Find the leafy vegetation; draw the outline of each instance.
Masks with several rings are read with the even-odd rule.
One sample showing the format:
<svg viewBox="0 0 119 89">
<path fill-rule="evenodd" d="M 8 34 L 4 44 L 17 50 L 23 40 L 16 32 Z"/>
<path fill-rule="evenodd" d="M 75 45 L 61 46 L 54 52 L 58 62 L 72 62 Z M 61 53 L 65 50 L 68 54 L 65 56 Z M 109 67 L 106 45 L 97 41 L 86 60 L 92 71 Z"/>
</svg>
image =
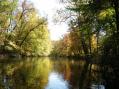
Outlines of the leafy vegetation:
<svg viewBox="0 0 119 89">
<path fill-rule="evenodd" d="M 69 30 L 68 33 L 63 36 L 61 40 L 52 42 L 53 48 L 52 52 L 51 53 L 53 56 L 62 56 L 71 57 L 69 56 L 78 57 L 83 57 L 86 61 L 86 62 L 83 66 L 83 67 L 80 79 L 81 81 L 79 82 L 81 89 L 86 89 L 84 84 L 85 80 L 84 78 L 89 74 L 90 74 L 88 71 L 88 67 L 92 68 L 92 62 L 94 62 L 100 65 L 102 69 L 101 70 L 103 71 L 102 76 L 106 83 L 105 85 L 107 89 L 113 89 L 113 87 L 118 87 L 119 77 L 119 62 L 118 58 L 119 54 L 119 0 L 61 0 L 59 1 L 65 5 L 64 9 L 58 11 L 58 15 L 60 19 L 61 20 L 66 21 L 69 26 Z M 21 1 L 17 0 L 1 0 L 0 3 L 0 55 L 5 55 L 18 56 L 19 54 L 27 56 L 46 56 L 50 54 L 51 49 L 51 42 L 49 36 L 49 32 L 47 28 L 47 20 L 44 18 L 40 17 L 37 13 L 37 12 L 31 3 L 26 0 Z M 32 84 L 32 79 L 28 78 L 28 82 L 26 78 L 26 81 L 30 84 Z M 41 75 L 37 75 L 37 72 L 42 72 L 40 71 L 35 71 L 34 69 L 33 74 L 36 74 L 36 77 Z M 42 63 L 41 66 L 39 64 L 38 68 L 42 67 Z M 36 62 L 36 70 L 38 64 Z M 27 71 L 25 69 L 25 72 L 30 72 L 29 70 Z M 23 68 L 27 67 L 24 64 Z M 67 69 L 69 68 L 66 65 Z M 42 75 L 40 76 L 44 76 L 46 75 Z M 19 72 L 18 75 L 16 76 L 19 76 Z"/>
<path fill-rule="evenodd" d="M 56 52 L 58 54 L 67 56 L 71 56 L 75 55 L 81 56 L 83 55 L 87 61 L 86 65 L 84 67 L 89 65 L 89 62 L 96 61 L 100 63 L 103 67 L 102 70 L 104 71 L 103 74 L 103 78 L 106 82 L 105 86 L 109 89 L 113 89 L 113 87 L 118 87 L 119 78 L 118 80 L 119 68 L 118 64 L 119 62 L 118 58 L 119 52 L 119 7 L 119 1 L 117 0 L 61 0 L 61 1 L 66 7 L 65 11 L 64 13 L 60 13 L 61 17 L 66 20 L 69 24 L 69 33 L 64 36 L 60 41 L 55 44 L 55 45 L 59 45 L 60 48 L 59 48 L 57 52 L 55 47 L 55 50 L 52 52 Z M 85 75 L 83 74 L 81 75 L 83 76 L 82 79 L 83 79 Z M 84 71 L 86 71 L 85 68 Z M 83 86 L 82 89 L 84 88 L 85 89 Z M 63 11 L 58 11 L 61 12 Z"/>
<path fill-rule="evenodd" d="M 47 28 L 47 20 L 44 18 L 40 17 L 37 13 L 37 12 L 31 3 L 26 0 L 21 1 L 23 2 L 16 0 L 4 0 L 0 1 L 0 13 L 1 11 L 0 18 L 0 43 L 1 43 L 0 47 L 1 51 L 0 52 L 4 54 L 4 52 L 9 54 L 16 53 L 29 56 L 45 56 L 49 55 L 51 46 L 50 43 L 49 32 Z"/>
<path fill-rule="evenodd" d="M 105 44 L 106 39 L 114 35 L 118 34 L 118 16 L 116 15 L 119 11 L 115 9 L 119 7 L 117 4 L 118 4 L 118 1 L 113 1 L 104 0 L 106 1 L 88 0 L 61 0 L 61 1 L 66 7 L 66 9 L 64 13 L 60 13 L 62 19 L 63 16 L 63 19 L 67 20 L 67 21 L 69 25 L 69 33 L 64 36 L 61 40 L 59 45 L 63 47 L 60 47 L 59 52 L 64 53 L 69 56 L 76 55 L 80 55 L 78 56 L 85 55 L 103 55 L 102 50 L 105 50 L 103 49 L 102 49 Z M 116 42 L 115 47 L 118 47 L 118 45 Z M 117 39 L 114 40 L 117 41 Z M 63 11 L 58 11 L 61 12 Z M 70 17 L 69 15 L 70 13 Z M 117 36 L 116 38 L 118 38 Z M 118 6 L 115 6 L 116 5 Z"/>
</svg>

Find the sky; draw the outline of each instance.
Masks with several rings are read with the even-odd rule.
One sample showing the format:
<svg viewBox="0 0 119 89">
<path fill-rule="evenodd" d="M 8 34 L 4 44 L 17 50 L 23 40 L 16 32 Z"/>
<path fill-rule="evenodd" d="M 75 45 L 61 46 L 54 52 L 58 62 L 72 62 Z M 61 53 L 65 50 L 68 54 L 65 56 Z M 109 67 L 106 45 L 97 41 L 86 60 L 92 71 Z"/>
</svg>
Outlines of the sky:
<svg viewBox="0 0 119 89">
<path fill-rule="evenodd" d="M 66 33 L 67 33 L 68 26 L 67 25 L 65 22 L 63 22 L 60 24 L 56 24 L 53 22 L 54 18 L 52 17 L 54 17 L 56 13 L 56 9 L 57 10 L 64 7 L 63 6 L 62 4 L 57 1 L 59 0 L 31 0 L 29 1 L 33 2 L 34 5 L 36 9 L 37 9 L 41 16 L 49 18 L 48 19 L 48 28 L 50 32 L 51 41 L 52 40 L 58 40 Z"/>
</svg>

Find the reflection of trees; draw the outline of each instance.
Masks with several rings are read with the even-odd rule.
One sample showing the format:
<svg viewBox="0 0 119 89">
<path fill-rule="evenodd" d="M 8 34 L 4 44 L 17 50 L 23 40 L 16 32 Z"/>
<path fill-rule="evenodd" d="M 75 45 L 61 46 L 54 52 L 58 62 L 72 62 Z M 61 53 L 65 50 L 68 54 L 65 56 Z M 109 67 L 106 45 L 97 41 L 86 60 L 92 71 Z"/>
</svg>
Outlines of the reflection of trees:
<svg viewBox="0 0 119 89">
<path fill-rule="evenodd" d="M 44 89 L 44 88 L 48 81 L 48 76 L 51 70 L 52 66 L 51 61 L 47 59 L 39 59 L 41 60 L 35 59 L 31 60 L 28 59 L 26 60 L 14 63 L 12 63 L 4 65 L 4 70 L 1 66 L 1 70 L 4 71 L 0 77 L 0 81 L 3 77 L 4 76 L 6 76 L 6 74 L 9 78 L 9 86 L 13 87 L 11 88 L 14 89 Z M 1 82 L 0 84 L 2 84 Z"/>
<path fill-rule="evenodd" d="M 101 68 L 100 64 L 99 63 L 95 63 L 85 62 L 85 63 L 82 68 L 81 72 L 79 76 L 80 76 L 79 79 L 79 85 L 80 89 L 90 89 L 90 87 L 94 84 L 95 85 L 99 85 L 103 84 L 104 81 L 103 81 L 101 77 L 102 77 Z"/>
<path fill-rule="evenodd" d="M 54 67 L 57 72 L 58 70 L 58 73 L 63 74 L 64 78 L 64 79 L 68 81 L 71 86 L 72 84 L 72 88 L 70 89 L 74 89 L 74 88 L 78 89 L 78 88 L 82 89 L 86 89 L 90 87 L 92 83 L 96 84 L 100 84 L 102 80 L 101 80 L 100 65 L 95 64 L 91 64 L 88 62 L 81 60 L 78 61 L 74 60 L 76 61 L 72 60 L 68 60 L 64 59 L 66 60 L 56 60 L 52 63 L 54 63 Z"/>
<path fill-rule="evenodd" d="M 65 80 L 67 80 L 70 84 L 70 86 L 71 84 L 73 89 L 76 88 L 77 89 L 79 87 L 79 83 L 80 79 L 79 78 L 82 72 L 84 65 L 85 62 L 80 60 L 81 61 L 78 60 L 77 62 L 75 59 L 75 61 L 71 59 L 70 60 L 66 60 L 65 58 L 65 60 L 61 59 L 59 60 L 55 60 L 54 63 L 54 68 L 57 72 L 58 70 L 58 73 L 63 74 Z"/>
<path fill-rule="evenodd" d="M 63 74 L 64 78 L 64 79 L 69 80 L 70 80 L 71 71 L 70 66 L 70 65 L 69 61 L 65 59 L 66 60 L 58 60 L 54 61 L 54 71 L 56 71 L 61 74 Z"/>
<path fill-rule="evenodd" d="M 51 70 L 54 72 L 58 72 L 58 73 L 63 75 L 64 80 L 67 80 L 68 82 L 71 86 L 70 88 L 73 89 L 79 89 L 77 88 L 83 89 L 87 89 L 90 85 L 93 81 L 94 82 L 97 84 L 101 81 L 99 80 L 101 75 L 99 72 L 100 70 L 100 66 L 96 64 L 92 64 L 92 65 L 89 63 L 84 62 L 86 61 L 80 60 L 73 60 L 71 59 L 69 60 L 65 58 L 65 59 L 51 60 L 43 58 L 44 59 L 40 58 L 42 59 L 29 59 L 21 60 L 13 62 L 14 61 L 7 63 L 9 62 L 1 63 L 0 64 L 0 89 L 4 89 L 3 83 L 3 79 L 6 75 L 8 78 L 8 84 L 11 88 L 12 89 L 44 89 L 48 82 L 48 77 Z"/>
</svg>

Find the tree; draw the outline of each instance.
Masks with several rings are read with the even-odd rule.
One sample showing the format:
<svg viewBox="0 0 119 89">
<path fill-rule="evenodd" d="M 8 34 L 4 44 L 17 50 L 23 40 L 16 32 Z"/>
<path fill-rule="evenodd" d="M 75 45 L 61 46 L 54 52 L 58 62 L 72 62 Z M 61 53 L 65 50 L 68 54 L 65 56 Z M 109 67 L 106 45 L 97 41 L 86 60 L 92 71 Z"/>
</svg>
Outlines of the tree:
<svg viewBox="0 0 119 89">
<path fill-rule="evenodd" d="M 12 25 L 12 21 L 14 17 L 13 14 L 14 14 L 14 10 L 16 9 L 17 4 L 17 0 L 9 0 L 11 1 L 7 0 L 4 0 L 0 1 L 0 14 L 1 12 L 0 17 L 0 40 L 3 45 L 4 41 L 8 35 L 9 34 L 9 30 L 10 30 L 12 26 L 10 25 Z"/>
<path fill-rule="evenodd" d="M 118 80 L 119 82 L 118 76 L 118 72 L 119 68 L 117 64 L 119 63 L 118 59 L 119 51 L 119 41 L 118 43 L 119 37 L 118 33 L 119 25 L 119 1 L 117 0 L 61 0 L 69 6 L 67 6 L 67 10 L 69 10 L 73 12 L 74 14 L 77 13 L 77 15 L 74 19 L 76 24 L 73 26 L 77 26 L 78 28 L 78 32 L 80 32 L 80 36 L 82 44 L 83 51 L 86 57 L 88 57 L 87 59 L 89 59 L 88 54 L 89 55 L 93 55 L 94 58 L 97 58 L 92 54 L 96 53 L 98 59 L 101 58 L 102 58 L 102 64 L 104 64 L 104 72 L 104 78 L 107 82 L 107 83 L 106 87 L 110 89 L 117 85 L 118 88 Z M 93 52 L 94 47 L 93 44 L 92 39 L 95 34 L 96 40 L 95 38 L 96 46 L 97 46 L 96 51 Z M 107 72 L 106 70 L 110 70 L 111 68 L 112 70 L 110 73 L 109 71 Z M 112 75 L 113 73 L 113 77 L 112 79 Z"/>
<path fill-rule="evenodd" d="M 50 51 L 50 43 L 49 32 L 47 28 L 47 20 L 45 18 L 41 17 L 37 14 L 37 12 L 33 6 L 33 4 L 32 3 L 27 1 L 28 0 L 24 0 L 20 2 L 19 2 L 17 7 L 9 10 L 9 7 L 6 9 L 5 10 L 3 14 L 4 14 L 6 10 L 7 13 L 8 11 L 7 12 L 8 9 L 10 14 L 8 14 L 12 17 L 11 20 L 9 17 L 7 20 L 3 19 L 4 23 L 3 21 L 2 24 L 6 23 L 7 24 L 6 21 L 8 21 L 8 25 L 5 25 L 6 26 L 3 34 L 2 35 L 4 36 L 2 40 L 4 47 L 3 46 L 4 52 L 6 49 L 6 52 L 10 51 L 15 52 L 19 54 L 27 55 L 49 55 Z M 3 4 L 7 5 L 8 3 L 11 7 L 13 5 L 12 1 L 11 2 L 11 3 L 6 0 Z M 14 1 L 16 1 L 17 0 L 13 0 Z M 2 10 L 1 7 L 0 10 Z M 8 17 L 6 16 L 5 16 L 6 18 Z M 1 4 L 2 5 L 2 2 Z M 4 8 L 4 5 L 3 6 Z M 10 23 L 9 21 L 10 20 Z"/>
</svg>

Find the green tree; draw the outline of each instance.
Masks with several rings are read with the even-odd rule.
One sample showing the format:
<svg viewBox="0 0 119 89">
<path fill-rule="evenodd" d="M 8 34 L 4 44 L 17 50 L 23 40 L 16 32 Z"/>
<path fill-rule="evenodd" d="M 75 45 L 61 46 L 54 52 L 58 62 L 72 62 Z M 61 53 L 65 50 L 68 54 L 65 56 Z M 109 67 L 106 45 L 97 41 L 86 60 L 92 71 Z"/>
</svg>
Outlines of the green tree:
<svg viewBox="0 0 119 89">
<path fill-rule="evenodd" d="M 78 27 L 78 32 L 80 32 L 80 34 L 81 42 L 84 54 L 89 58 L 86 59 L 89 59 L 90 58 L 86 55 L 93 55 L 94 59 L 95 58 L 93 54 L 94 54 L 98 55 L 98 59 L 102 58 L 103 60 L 102 64 L 104 64 L 104 71 L 108 70 L 112 69 L 111 73 L 109 73 L 109 71 L 106 73 L 105 71 L 104 74 L 105 78 L 107 82 L 107 86 L 106 87 L 110 89 L 114 87 L 112 86 L 117 86 L 118 88 L 118 80 L 119 82 L 118 76 L 118 72 L 117 72 L 119 69 L 117 63 L 119 63 L 118 59 L 119 51 L 119 41 L 118 43 L 119 37 L 118 33 L 119 25 L 119 1 L 117 0 L 62 0 L 62 1 L 68 5 L 66 9 L 77 15 L 74 19 L 75 23 L 77 24 L 73 25 Z M 93 45 L 92 38 L 94 36 L 96 37 L 95 42 L 96 40 L 96 47 L 97 45 L 96 51 L 93 52 L 94 47 L 91 45 Z M 112 75 L 110 74 L 113 74 L 113 78 L 112 79 Z M 88 62 L 87 65 L 88 67 Z M 71 16 L 70 17 L 71 19 Z"/>
<path fill-rule="evenodd" d="M 0 24 L 5 24 L 2 26 L 6 26 L 4 32 L 4 33 L 0 34 L 4 36 L 5 37 L 2 37 L 1 41 L 3 41 L 3 45 L 4 45 L 3 49 L 7 51 L 19 53 L 25 55 L 34 55 L 34 56 L 38 55 L 40 56 L 45 55 L 49 55 L 50 53 L 50 46 L 51 48 L 50 41 L 49 32 L 47 28 L 47 22 L 45 18 L 41 17 L 37 14 L 37 12 L 33 6 L 33 4 L 32 3 L 27 1 L 28 0 L 24 0 L 20 2 L 19 2 L 17 7 L 9 10 L 9 6 L 7 9 L 6 8 L 3 14 L 4 14 L 6 10 L 6 13 L 8 8 L 10 14 L 11 15 L 9 16 L 13 18 L 7 18 L 9 19 L 5 20 L 7 17 L 6 15 L 4 20 L 4 17 L 2 20 L 5 21 Z M 13 4 L 11 0 L 11 4 L 10 2 L 6 0 L 7 1 L 3 2 L 2 1 L 1 6 L 2 4 L 3 3 L 3 8 L 5 3 L 6 6 L 8 4 L 12 6 Z M 13 0 L 15 4 L 16 3 L 15 0 Z M 7 25 L 6 21 L 9 21 Z M 1 7 L 0 9 L 2 10 Z M 10 7 L 12 8 L 14 7 Z"/>
<path fill-rule="evenodd" d="M 18 0 L 9 0 L 11 1 L 7 0 L 3 0 L 1 1 L 0 2 L 0 14 L 1 12 L 0 17 L 0 40 L 3 45 L 4 43 L 4 41 L 8 35 L 10 30 L 12 27 L 12 21 L 14 17 L 13 13 L 14 15 L 14 12 L 15 8 L 16 10 Z"/>
</svg>

